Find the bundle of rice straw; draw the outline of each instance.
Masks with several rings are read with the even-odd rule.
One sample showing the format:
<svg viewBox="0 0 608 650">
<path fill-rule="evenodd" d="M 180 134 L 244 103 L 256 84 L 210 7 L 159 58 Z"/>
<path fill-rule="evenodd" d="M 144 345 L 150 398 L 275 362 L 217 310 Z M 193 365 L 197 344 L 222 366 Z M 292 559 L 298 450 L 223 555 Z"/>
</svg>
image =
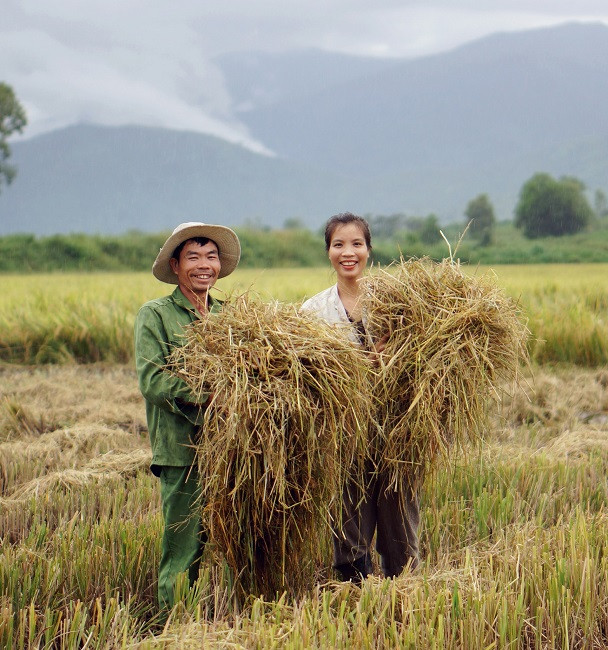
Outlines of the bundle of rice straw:
<svg viewBox="0 0 608 650">
<path fill-rule="evenodd" d="M 515 380 L 520 362 L 527 360 L 526 343 L 528 333 L 517 304 L 497 287 L 492 276 L 471 277 L 465 274 L 458 262 L 447 259 L 440 263 L 425 259 L 402 261 L 364 277 L 362 307 L 367 317 L 367 330 L 373 341 L 389 335 L 373 391 L 379 403 L 379 439 L 375 443 L 376 462 L 380 471 L 388 472 L 390 486 L 395 489 L 418 488 L 437 459 L 438 454 L 477 437 L 486 421 L 488 400 L 500 397 L 499 389 L 505 380 Z"/>
<path fill-rule="evenodd" d="M 365 453 L 370 415 L 369 364 L 358 348 L 316 316 L 298 314 L 296 306 L 277 303 L 263 303 L 246 294 L 225 305 L 221 312 L 193 324 L 187 331 L 185 345 L 175 350 L 171 365 L 196 394 L 211 392 L 214 400 L 206 412 L 197 452 L 201 480 L 203 517 L 210 539 L 225 557 L 234 572 L 240 592 L 271 597 L 284 590 L 295 595 L 312 586 L 321 548 L 330 538 L 330 513 L 337 517 L 342 486 Z"/>
</svg>

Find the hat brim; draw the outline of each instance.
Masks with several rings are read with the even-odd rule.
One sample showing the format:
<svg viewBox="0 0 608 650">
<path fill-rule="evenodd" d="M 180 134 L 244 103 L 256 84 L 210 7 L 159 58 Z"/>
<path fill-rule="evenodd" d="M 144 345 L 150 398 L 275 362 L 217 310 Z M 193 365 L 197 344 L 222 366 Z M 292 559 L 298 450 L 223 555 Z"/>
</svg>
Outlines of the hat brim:
<svg viewBox="0 0 608 650">
<path fill-rule="evenodd" d="M 170 260 L 176 248 L 183 242 L 196 237 L 204 237 L 214 241 L 218 247 L 221 268 L 217 278 L 222 278 L 232 273 L 237 266 L 240 259 L 241 248 L 238 237 L 234 231 L 227 227 L 196 222 L 191 222 L 177 227 L 161 248 L 153 265 L 152 270 L 154 276 L 161 281 L 171 284 L 178 284 L 178 279 L 171 267 Z"/>
</svg>

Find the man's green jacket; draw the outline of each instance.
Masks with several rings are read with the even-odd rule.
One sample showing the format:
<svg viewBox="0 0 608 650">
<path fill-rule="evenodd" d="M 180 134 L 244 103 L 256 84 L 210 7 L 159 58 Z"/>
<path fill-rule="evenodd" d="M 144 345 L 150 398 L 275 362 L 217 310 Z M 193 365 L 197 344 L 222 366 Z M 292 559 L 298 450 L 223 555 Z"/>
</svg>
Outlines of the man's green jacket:
<svg viewBox="0 0 608 650">
<path fill-rule="evenodd" d="M 135 320 L 135 357 L 140 390 L 145 399 L 148 426 L 153 456 L 151 468 L 154 474 L 159 475 L 161 466 L 191 466 L 195 460 L 194 444 L 203 419 L 204 407 L 209 395 L 195 396 L 183 380 L 167 372 L 165 365 L 173 349 L 185 343 L 184 328 L 200 317 L 197 311 L 177 286 L 171 295 L 148 302 L 141 307 Z M 222 303 L 209 297 L 209 308 L 212 313 L 219 311 Z"/>
</svg>

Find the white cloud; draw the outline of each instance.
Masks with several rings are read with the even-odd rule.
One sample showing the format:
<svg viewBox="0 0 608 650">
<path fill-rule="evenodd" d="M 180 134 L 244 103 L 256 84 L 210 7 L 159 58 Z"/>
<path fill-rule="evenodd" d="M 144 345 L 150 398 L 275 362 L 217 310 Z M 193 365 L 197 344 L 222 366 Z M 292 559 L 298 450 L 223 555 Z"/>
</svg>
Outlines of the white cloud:
<svg viewBox="0 0 608 650">
<path fill-rule="evenodd" d="M 321 47 L 346 53 L 393 57 L 404 57 L 421 56 L 449 49 L 493 32 L 522 30 L 567 22 L 570 17 L 524 12 L 478 9 L 474 11 L 458 7 L 418 5 L 414 6 L 394 7 L 373 13 L 352 14 L 347 22 L 347 28 L 325 33 Z M 359 33 L 360 37 L 355 40 L 348 34 Z"/>
<path fill-rule="evenodd" d="M 88 122 L 117 125 L 133 123 L 197 131 L 214 135 L 257 151 L 269 153 L 264 147 L 249 136 L 246 129 L 233 115 L 231 101 L 226 91 L 221 73 L 201 52 L 196 42 L 199 36 L 181 22 L 170 40 L 158 16 L 155 23 L 156 32 L 149 30 L 144 34 L 131 23 L 132 39 L 128 34 L 126 16 L 119 30 L 112 30 L 103 22 L 81 23 L 82 18 L 72 15 L 69 29 L 56 15 L 50 18 L 37 13 L 33 28 L 6 30 L 0 34 L 0 77 L 12 85 L 28 112 L 29 124 L 25 135 L 29 138 L 38 133 L 77 122 Z M 27 22 L 20 15 L 17 22 L 24 26 Z"/>
<path fill-rule="evenodd" d="M 305 47 L 317 47 L 333 51 L 380 56 L 417 56 L 444 50 L 491 32 L 524 29 L 579 19 L 608 21 L 608 7 L 604 0 L 497 0 L 488 8 L 476 0 L 438 0 L 427 2 L 400 0 L 255 0 L 175 0 L 171 2 L 156 0 L 55 0 L 45 3 L 38 0 L 3 0 L 3 18 L 0 24 L 0 78 L 12 85 L 29 112 L 28 135 L 85 119 L 106 124 L 135 123 L 201 131 L 260 150 L 236 116 L 221 74 L 210 59 L 215 54 L 237 50 L 282 50 Z"/>
</svg>

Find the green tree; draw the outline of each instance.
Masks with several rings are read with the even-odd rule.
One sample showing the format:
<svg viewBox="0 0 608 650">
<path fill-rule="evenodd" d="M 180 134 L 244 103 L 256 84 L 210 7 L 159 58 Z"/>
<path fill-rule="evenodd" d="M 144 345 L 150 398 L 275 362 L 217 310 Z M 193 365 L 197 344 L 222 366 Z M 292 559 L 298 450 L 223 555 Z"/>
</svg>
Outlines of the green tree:
<svg viewBox="0 0 608 650">
<path fill-rule="evenodd" d="M 594 204 L 596 216 L 600 219 L 608 217 L 608 199 L 604 191 L 597 189 L 594 196 Z"/>
<path fill-rule="evenodd" d="M 521 189 L 518 203 L 515 210 L 515 226 L 522 229 L 525 236 L 529 238 L 535 238 L 547 236 L 560 236 L 575 233 L 585 229 L 591 221 L 593 216 L 593 211 L 584 194 L 584 184 L 578 179 L 571 177 L 563 177 L 558 180 L 545 173 L 537 173 L 526 182 Z"/>
<path fill-rule="evenodd" d="M 419 234 L 421 242 L 425 244 L 434 244 L 441 240 L 441 236 L 439 224 L 437 216 L 434 214 L 429 214 L 423 221 L 422 227 Z"/>
<path fill-rule="evenodd" d="M 369 224 L 374 237 L 378 239 L 389 238 L 393 238 L 401 231 L 407 229 L 407 218 L 405 214 L 401 213 L 396 213 L 387 216 L 383 215 L 372 216 L 366 214 L 365 216 Z"/>
<path fill-rule="evenodd" d="M 11 87 L 4 82 L 0 82 L 0 191 L 3 183 L 8 185 L 13 179 L 16 173 L 16 167 L 9 165 L 7 161 L 11 152 L 7 140 L 14 133 L 21 133 L 27 122 L 25 111 L 17 99 Z"/>
<path fill-rule="evenodd" d="M 297 217 L 290 217 L 285 219 L 283 223 L 283 228 L 286 230 L 306 230 L 306 227 L 301 219 Z"/>
<path fill-rule="evenodd" d="M 496 220 L 493 206 L 487 194 L 480 194 L 469 202 L 465 211 L 465 215 L 467 218 L 467 223 L 471 223 L 469 230 L 472 237 L 477 240 L 482 246 L 486 246 L 492 243 L 494 239 Z"/>
</svg>

